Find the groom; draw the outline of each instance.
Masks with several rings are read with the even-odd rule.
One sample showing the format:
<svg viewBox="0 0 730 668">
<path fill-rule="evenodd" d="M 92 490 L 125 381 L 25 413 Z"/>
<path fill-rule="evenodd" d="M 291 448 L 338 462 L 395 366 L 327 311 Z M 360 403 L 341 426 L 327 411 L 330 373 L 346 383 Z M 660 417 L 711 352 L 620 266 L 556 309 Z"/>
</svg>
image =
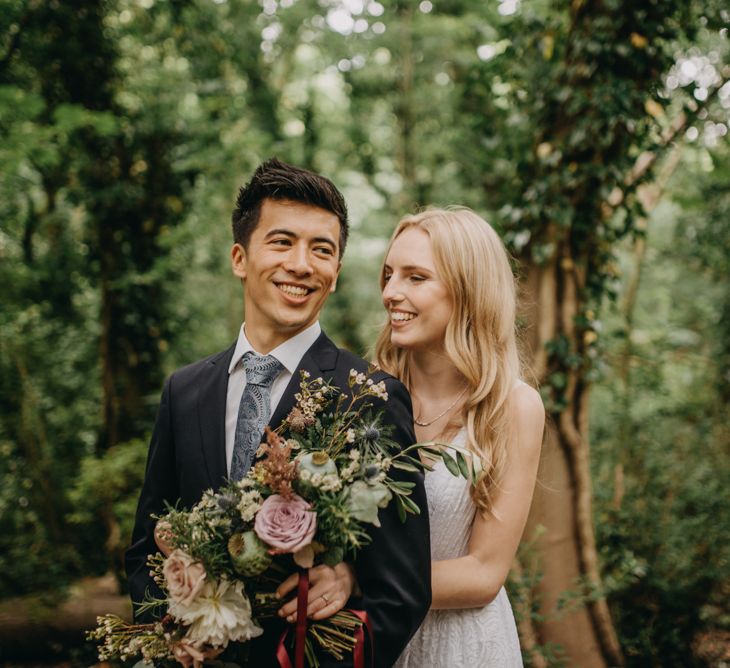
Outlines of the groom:
<svg viewBox="0 0 730 668">
<path fill-rule="evenodd" d="M 367 362 L 338 347 L 321 331 L 318 316 L 329 294 L 334 291 L 348 234 L 347 213 L 343 197 L 329 179 L 271 158 L 258 167 L 249 183 L 240 190 L 233 214 L 232 270 L 243 283 L 245 320 L 236 343 L 224 351 L 176 371 L 165 383 L 149 451 L 146 473 L 137 511 L 131 546 L 126 553 L 126 566 L 132 602 L 141 603 L 147 590 L 160 596 L 146 565 L 147 556 L 156 552 L 152 514 L 163 514 L 166 502 L 191 508 L 208 488 L 218 489 L 228 476 L 240 478 L 249 467 L 261 435 L 251 428 L 251 411 L 268 411 L 270 425 L 278 426 L 294 405 L 302 369 L 346 389 L 349 370 L 366 371 Z M 422 475 L 402 475 L 416 483 L 412 496 L 422 512 L 400 523 L 394 502 L 380 512 L 381 528 L 371 530 L 372 542 L 360 552 L 352 567 L 362 597 L 352 599 L 348 606 L 366 610 L 372 624 L 375 666 L 391 666 L 421 622 L 430 605 L 430 570 L 428 517 Z M 410 399 L 403 385 L 381 371 L 374 380 L 386 379 L 388 402 L 375 401 L 374 409 L 384 409 L 384 421 L 393 427 L 393 439 L 403 447 L 415 443 Z M 251 642 L 250 666 L 276 667 L 275 648 L 284 622 L 276 620 L 264 623 L 265 634 Z M 251 365 L 251 352 L 269 356 L 262 365 L 270 371 L 263 404 L 253 393 L 255 384 L 246 392 L 247 367 Z M 326 657 L 323 666 L 349 665 Z"/>
</svg>

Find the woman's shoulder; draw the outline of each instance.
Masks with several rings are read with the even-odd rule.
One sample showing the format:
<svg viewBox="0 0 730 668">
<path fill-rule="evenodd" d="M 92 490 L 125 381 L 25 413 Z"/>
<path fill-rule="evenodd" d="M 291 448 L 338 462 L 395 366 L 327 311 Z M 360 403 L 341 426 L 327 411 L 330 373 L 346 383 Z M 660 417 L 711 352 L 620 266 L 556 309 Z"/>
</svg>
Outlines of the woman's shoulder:
<svg viewBox="0 0 730 668">
<path fill-rule="evenodd" d="M 544 414 L 544 406 L 539 392 L 533 387 L 523 380 L 518 379 L 513 386 L 509 395 L 509 400 L 514 408 Z"/>
<path fill-rule="evenodd" d="M 541 435 L 544 428 L 545 418 L 545 411 L 542 399 L 538 391 L 522 380 L 518 380 L 510 392 L 508 401 L 518 430 L 526 434 L 537 431 Z"/>
</svg>

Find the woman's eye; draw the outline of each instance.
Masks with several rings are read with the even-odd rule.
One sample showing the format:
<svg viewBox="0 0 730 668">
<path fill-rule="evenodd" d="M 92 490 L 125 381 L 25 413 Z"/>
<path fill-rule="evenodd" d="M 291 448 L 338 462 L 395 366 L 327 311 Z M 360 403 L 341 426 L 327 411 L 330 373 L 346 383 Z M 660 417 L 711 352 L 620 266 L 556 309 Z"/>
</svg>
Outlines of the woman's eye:
<svg viewBox="0 0 730 668">
<path fill-rule="evenodd" d="M 391 276 L 389 273 L 388 275 L 384 275 L 382 280 L 383 280 L 384 283 L 386 283 L 390 280 Z"/>
<path fill-rule="evenodd" d="M 420 282 L 425 280 L 425 277 L 418 275 L 411 275 L 410 280 L 414 282 Z"/>
</svg>

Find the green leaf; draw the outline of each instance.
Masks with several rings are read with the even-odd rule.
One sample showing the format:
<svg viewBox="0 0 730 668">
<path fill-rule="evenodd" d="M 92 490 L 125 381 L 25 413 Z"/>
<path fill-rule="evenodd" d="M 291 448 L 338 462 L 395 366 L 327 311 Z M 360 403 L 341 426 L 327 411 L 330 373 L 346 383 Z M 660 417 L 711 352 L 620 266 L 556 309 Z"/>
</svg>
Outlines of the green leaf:
<svg viewBox="0 0 730 668">
<path fill-rule="evenodd" d="M 414 501 L 408 497 L 404 496 L 399 497 L 404 506 L 406 511 L 414 514 L 420 514 L 420 509 L 418 505 Z"/>
<path fill-rule="evenodd" d="M 456 453 L 456 460 L 460 471 L 462 476 L 467 480 L 471 480 L 472 478 L 469 465 L 466 460 L 462 452 L 458 451 Z"/>
<path fill-rule="evenodd" d="M 444 450 L 441 454 L 441 458 L 442 458 L 447 468 L 451 474 L 458 477 L 461 473 L 458 465 L 456 461 L 447 453 Z"/>
<path fill-rule="evenodd" d="M 394 468 L 405 471 L 417 473 L 420 470 L 415 466 L 405 462 L 393 461 L 391 465 Z"/>
<path fill-rule="evenodd" d="M 423 445 L 419 448 L 419 452 L 420 451 L 437 458 L 441 456 L 442 448 Z"/>
</svg>

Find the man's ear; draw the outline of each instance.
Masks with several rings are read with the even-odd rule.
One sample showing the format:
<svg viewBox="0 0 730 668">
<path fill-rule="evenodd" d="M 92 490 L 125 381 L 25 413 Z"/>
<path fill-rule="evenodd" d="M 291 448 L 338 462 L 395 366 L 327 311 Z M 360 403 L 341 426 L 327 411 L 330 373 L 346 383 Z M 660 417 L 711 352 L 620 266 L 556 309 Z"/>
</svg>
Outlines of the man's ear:
<svg viewBox="0 0 730 668">
<path fill-rule="evenodd" d="M 246 276 L 246 251 L 242 245 L 238 243 L 234 243 L 231 249 L 231 265 L 233 274 L 242 280 L 245 280 Z"/>
<path fill-rule="evenodd" d="M 342 267 L 342 263 L 340 260 L 338 263 L 337 272 L 334 280 L 330 288 L 330 293 L 332 293 L 336 291 L 337 284 L 337 280 Z"/>
</svg>

